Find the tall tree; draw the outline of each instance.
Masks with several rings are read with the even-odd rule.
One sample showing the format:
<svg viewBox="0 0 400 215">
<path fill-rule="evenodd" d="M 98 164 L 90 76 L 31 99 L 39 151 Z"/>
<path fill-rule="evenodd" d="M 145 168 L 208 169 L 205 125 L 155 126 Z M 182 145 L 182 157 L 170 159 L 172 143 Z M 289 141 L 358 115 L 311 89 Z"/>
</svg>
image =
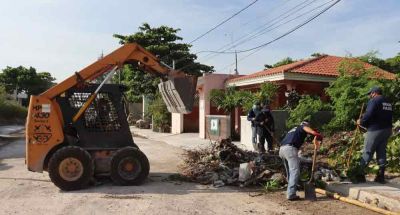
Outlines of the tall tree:
<svg viewBox="0 0 400 215">
<path fill-rule="evenodd" d="M 391 58 L 388 58 L 385 60 L 387 67 L 390 69 L 388 70 L 397 74 L 400 74 L 400 53 L 397 54 L 397 55 Z"/>
<path fill-rule="evenodd" d="M 43 72 L 37 73 L 35 68 L 31 67 L 28 68 L 21 66 L 17 67 L 6 67 L 0 74 L 0 82 L 5 88 L 6 92 L 10 94 L 17 90 L 18 93 L 24 91 L 29 95 L 38 94 L 46 90 L 52 86 L 55 79 L 51 75 L 51 74 L 47 72 Z"/>
<path fill-rule="evenodd" d="M 264 64 L 264 69 L 266 70 L 277 67 L 284 65 L 290 64 L 296 62 L 296 60 L 291 59 L 293 58 L 287 57 L 285 58 L 284 58 L 272 65 L 268 64 Z"/>
<path fill-rule="evenodd" d="M 358 59 L 362 60 L 362 61 L 378 67 L 387 71 L 394 73 L 400 74 L 400 53 L 393 57 L 392 58 L 382 59 L 378 57 L 379 53 L 378 51 L 371 51 L 363 55 L 358 57 Z"/>
<path fill-rule="evenodd" d="M 213 72 L 213 67 L 196 62 L 197 56 L 190 53 L 191 44 L 182 43 L 178 42 L 183 39 L 176 34 L 181 30 L 179 29 L 175 29 L 167 26 L 153 27 L 146 23 L 139 27 L 139 31 L 131 35 L 123 35 L 115 34 L 114 37 L 120 39 L 121 44 L 136 42 L 152 53 L 159 57 L 160 60 L 169 65 L 172 65 L 174 59 L 175 61 L 175 69 L 181 69 L 186 73 L 199 76 L 203 73 L 208 73 Z M 154 95 L 157 89 L 157 85 L 160 80 L 149 74 L 144 74 L 143 72 L 136 70 L 132 65 L 127 65 L 124 69 L 121 78 L 122 82 L 129 87 L 128 98 L 132 101 L 136 101 L 140 99 L 141 95 Z"/>
</svg>

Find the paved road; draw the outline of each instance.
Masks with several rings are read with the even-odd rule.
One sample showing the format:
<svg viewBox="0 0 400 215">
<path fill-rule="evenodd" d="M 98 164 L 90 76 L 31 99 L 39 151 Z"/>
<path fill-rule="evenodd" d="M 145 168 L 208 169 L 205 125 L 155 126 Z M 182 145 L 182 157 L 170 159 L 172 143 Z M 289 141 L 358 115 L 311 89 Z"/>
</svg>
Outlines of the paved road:
<svg viewBox="0 0 400 215">
<path fill-rule="evenodd" d="M 361 214 L 365 215 L 374 214 L 370 211 L 336 201 L 322 198 L 317 202 L 309 202 L 303 201 L 294 203 L 285 201 L 284 192 L 271 193 L 253 197 L 249 196 L 257 190 L 229 187 L 216 188 L 190 183 L 167 181 L 168 176 L 177 172 L 180 160 L 181 149 L 164 143 L 146 139 L 136 138 L 136 142 L 147 155 L 151 164 L 151 172 L 148 180 L 143 186 L 119 187 L 108 183 L 83 190 L 70 192 L 61 191 L 51 183 L 47 173 L 35 173 L 27 171 L 24 162 L 24 140 L 18 140 L 0 148 L 0 197 L 1 207 L 0 214 L 122 214 L 252 214 Z"/>
<path fill-rule="evenodd" d="M 0 126 L 0 135 L 7 135 L 14 132 L 18 131 L 24 128 L 24 126 L 20 125 L 3 125 L 5 126 Z"/>
</svg>

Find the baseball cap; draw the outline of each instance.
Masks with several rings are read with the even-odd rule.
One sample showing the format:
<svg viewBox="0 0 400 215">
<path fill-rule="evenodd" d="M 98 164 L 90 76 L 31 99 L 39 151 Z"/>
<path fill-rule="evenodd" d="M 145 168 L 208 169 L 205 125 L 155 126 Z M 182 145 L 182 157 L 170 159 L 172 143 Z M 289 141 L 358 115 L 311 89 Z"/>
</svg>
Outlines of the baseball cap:
<svg viewBox="0 0 400 215">
<path fill-rule="evenodd" d="M 379 88 L 381 87 L 375 86 L 371 88 L 370 89 L 367 94 L 368 95 L 370 95 L 372 93 L 376 93 L 381 94 L 382 92 L 383 91 Z"/>
</svg>

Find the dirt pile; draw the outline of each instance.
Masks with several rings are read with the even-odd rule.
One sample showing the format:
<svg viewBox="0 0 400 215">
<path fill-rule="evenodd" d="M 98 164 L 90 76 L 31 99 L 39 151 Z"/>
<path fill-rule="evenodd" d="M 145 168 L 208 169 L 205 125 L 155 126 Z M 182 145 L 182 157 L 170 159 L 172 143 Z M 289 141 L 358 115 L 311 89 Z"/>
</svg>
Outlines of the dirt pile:
<svg viewBox="0 0 400 215">
<path fill-rule="evenodd" d="M 284 170 L 282 161 L 277 154 L 259 154 L 255 152 L 247 151 L 239 148 L 235 145 L 228 138 L 215 143 L 209 148 L 197 150 L 186 150 L 183 156 L 184 163 L 180 167 L 180 174 L 192 181 L 203 184 L 212 184 L 217 187 L 227 185 L 245 186 L 253 184 L 264 184 L 269 181 L 273 180 L 279 183 L 284 183 L 285 179 L 283 174 Z"/>
</svg>

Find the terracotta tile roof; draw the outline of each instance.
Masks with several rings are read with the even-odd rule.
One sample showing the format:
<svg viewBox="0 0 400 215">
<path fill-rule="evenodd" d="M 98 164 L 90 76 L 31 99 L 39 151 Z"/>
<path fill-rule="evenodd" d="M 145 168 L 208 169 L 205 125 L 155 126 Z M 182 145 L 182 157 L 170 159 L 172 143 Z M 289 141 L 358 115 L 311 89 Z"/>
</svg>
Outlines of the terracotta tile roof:
<svg viewBox="0 0 400 215">
<path fill-rule="evenodd" d="M 297 73 L 313 75 L 320 76 L 328 76 L 335 77 L 339 76 L 338 68 L 343 60 L 349 59 L 350 58 L 339 57 L 335 56 L 323 55 L 322 56 L 299 61 L 289 64 L 265 70 L 248 75 L 236 78 L 230 79 L 228 82 L 230 83 L 242 80 L 246 80 L 276 74 L 289 72 L 292 73 Z M 378 68 L 376 72 L 376 76 L 381 77 L 388 79 L 393 79 L 397 76 L 394 74 Z M 364 63 L 366 69 L 374 67 L 368 63 Z M 356 59 L 350 59 L 352 60 L 359 61 Z"/>
</svg>

